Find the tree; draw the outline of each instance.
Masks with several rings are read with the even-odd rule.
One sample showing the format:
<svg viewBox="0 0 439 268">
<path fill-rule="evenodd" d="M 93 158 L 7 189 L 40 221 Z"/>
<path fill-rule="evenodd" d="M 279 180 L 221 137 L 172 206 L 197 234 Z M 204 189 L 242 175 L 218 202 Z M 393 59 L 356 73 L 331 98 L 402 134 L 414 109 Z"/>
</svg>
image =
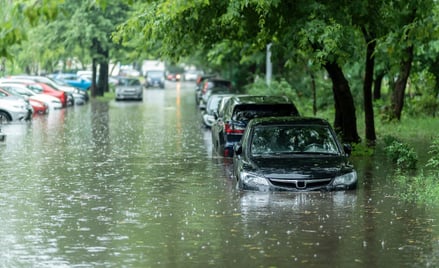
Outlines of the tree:
<svg viewBox="0 0 439 268">
<path fill-rule="evenodd" d="M 39 1 L 33 1 L 19 0 L 15 1 L 9 0 L 0 0 L 0 19 L 0 59 L 3 59 L 0 63 L 0 72 L 5 72 L 5 58 L 13 58 L 9 50 L 15 45 L 20 44 L 25 40 L 28 27 L 35 27 L 39 22 L 52 20 L 56 18 L 58 13 L 58 5 L 59 1 L 55 0 Z"/>
</svg>

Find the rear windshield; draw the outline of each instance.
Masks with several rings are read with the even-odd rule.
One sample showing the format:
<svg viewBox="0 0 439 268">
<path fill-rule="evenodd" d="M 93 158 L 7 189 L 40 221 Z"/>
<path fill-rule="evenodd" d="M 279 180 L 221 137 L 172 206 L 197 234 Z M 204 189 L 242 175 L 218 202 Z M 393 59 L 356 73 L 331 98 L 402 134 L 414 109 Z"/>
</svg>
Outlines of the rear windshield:
<svg viewBox="0 0 439 268">
<path fill-rule="evenodd" d="M 233 114 L 232 119 L 238 121 L 248 121 L 252 119 L 257 117 L 280 116 L 297 116 L 298 114 L 297 110 L 293 104 L 278 104 L 274 105 L 238 105 L 234 110 Z"/>
<path fill-rule="evenodd" d="M 120 85 L 129 86 L 136 86 L 140 85 L 140 81 L 137 79 L 121 79 L 120 81 Z"/>
<path fill-rule="evenodd" d="M 149 71 L 148 73 L 147 71 L 147 76 L 153 78 L 159 78 L 164 77 L 164 72 L 160 71 Z"/>
</svg>

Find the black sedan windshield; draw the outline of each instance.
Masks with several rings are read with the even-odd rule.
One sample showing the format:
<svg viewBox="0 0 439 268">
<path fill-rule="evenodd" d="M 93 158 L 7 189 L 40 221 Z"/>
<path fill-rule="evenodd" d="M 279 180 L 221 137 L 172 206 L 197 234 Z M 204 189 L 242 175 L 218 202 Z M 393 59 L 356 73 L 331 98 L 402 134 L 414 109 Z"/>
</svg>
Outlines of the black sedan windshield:
<svg viewBox="0 0 439 268">
<path fill-rule="evenodd" d="M 278 154 L 340 154 L 337 144 L 333 135 L 329 128 L 322 126 L 314 126 L 292 125 L 290 126 L 266 126 L 256 127 L 253 132 L 251 145 L 250 149 L 253 156 L 263 155 Z"/>
</svg>

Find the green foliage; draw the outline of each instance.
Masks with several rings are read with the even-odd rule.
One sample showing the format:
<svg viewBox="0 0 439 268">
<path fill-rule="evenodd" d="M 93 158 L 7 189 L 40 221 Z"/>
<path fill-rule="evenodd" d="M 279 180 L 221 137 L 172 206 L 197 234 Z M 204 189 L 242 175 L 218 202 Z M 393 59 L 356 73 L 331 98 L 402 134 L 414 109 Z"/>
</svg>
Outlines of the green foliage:
<svg viewBox="0 0 439 268">
<path fill-rule="evenodd" d="M 385 151 L 387 155 L 391 160 L 393 162 L 397 165 L 397 167 L 405 170 L 410 169 L 415 169 L 418 159 L 417 155 L 413 148 L 406 143 L 401 142 L 396 138 L 392 136 L 386 136 L 383 140 L 385 144 Z"/>
<path fill-rule="evenodd" d="M 302 111 L 306 110 L 306 106 L 303 105 L 303 102 L 300 101 L 295 89 L 293 89 L 291 85 L 284 79 L 282 79 L 279 81 L 271 81 L 269 85 L 267 85 L 264 79 L 259 78 L 252 84 L 248 85 L 245 89 L 246 93 L 253 95 L 266 95 L 281 96 L 285 96 L 289 98 L 296 106 L 300 113 L 303 115 L 305 113 Z"/>
<path fill-rule="evenodd" d="M 352 144 L 352 156 L 356 156 L 369 157 L 373 155 L 375 151 L 375 149 L 374 148 L 363 143 L 356 143 Z"/>
<path fill-rule="evenodd" d="M 400 172 L 397 174 L 396 178 L 397 188 L 399 188 L 399 195 L 403 200 L 411 202 L 416 202 L 426 204 L 436 204 L 439 200 L 439 186 L 437 174 L 431 173 L 426 173 L 421 169 L 420 173 L 414 176 Z"/>
<path fill-rule="evenodd" d="M 407 174 L 400 172 L 397 173 L 396 180 L 400 189 L 400 196 L 405 200 L 413 202 L 432 204 L 436 204 L 439 200 L 439 185 L 438 181 L 439 175 L 439 136 L 436 136 L 431 144 L 429 153 L 431 156 L 427 162 L 426 167 L 431 167 L 432 169 L 427 170 L 421 169 L 418 175 Z"/>
<path fill-rule="evenodd" d="M 439 136 L 436 136 L 433 140 L 432 144 L 430 145 L 430 149 L 428 153 L 431 155 L 431 156 L 427 162 L 426 166 L 429 167 L 433 167 L 431 168 L 438 169 L 439 167 Z"/>
<path fill-rule="evenodd" d="M 436 79 L 435 75 L 430 72 L 426 70 L 420 70 L 411 75 L 411 82 L 408 86 L 407 107 L 406 111 L 411 115 L 416 116 L 420 116 L 424 115 L 431 116 L 435 116 L 437 111 L 439 107 L 439 100 L 436 91 L 437 91 L 436 84 Z"/>
</svg>

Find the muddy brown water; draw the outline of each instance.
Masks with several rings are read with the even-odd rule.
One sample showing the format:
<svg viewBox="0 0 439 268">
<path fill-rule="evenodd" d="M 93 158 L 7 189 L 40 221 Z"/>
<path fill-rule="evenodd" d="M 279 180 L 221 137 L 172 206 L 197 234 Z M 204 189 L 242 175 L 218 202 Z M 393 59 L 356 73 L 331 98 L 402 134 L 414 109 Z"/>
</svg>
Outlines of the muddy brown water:
<svg viewBox="0 0 439 268">
<path fill-rule="evenodd" d="M 46 116 L 35 117 L 30 123 L 4 125 L 1 130 L 7 135 L 6 141 L 0 144 L 0 267 L 435 267 L 439 265 L 438 207 L 412 204 L 402 201 L 395 192 L 393 166 L 380 156 L 353 159 L 359 175 L 359 187 L 356 191 L 325 193 L 270 193 L 240 192 L 229 177 L 230 161 L 212 156 L 209 131 L 202 128 L 194 99 L 194 85 L 187 83 L 168 83 L 166 90 L 147 89 L 142 102 L 96 102 L 52 112 Z"/>
</svg>

